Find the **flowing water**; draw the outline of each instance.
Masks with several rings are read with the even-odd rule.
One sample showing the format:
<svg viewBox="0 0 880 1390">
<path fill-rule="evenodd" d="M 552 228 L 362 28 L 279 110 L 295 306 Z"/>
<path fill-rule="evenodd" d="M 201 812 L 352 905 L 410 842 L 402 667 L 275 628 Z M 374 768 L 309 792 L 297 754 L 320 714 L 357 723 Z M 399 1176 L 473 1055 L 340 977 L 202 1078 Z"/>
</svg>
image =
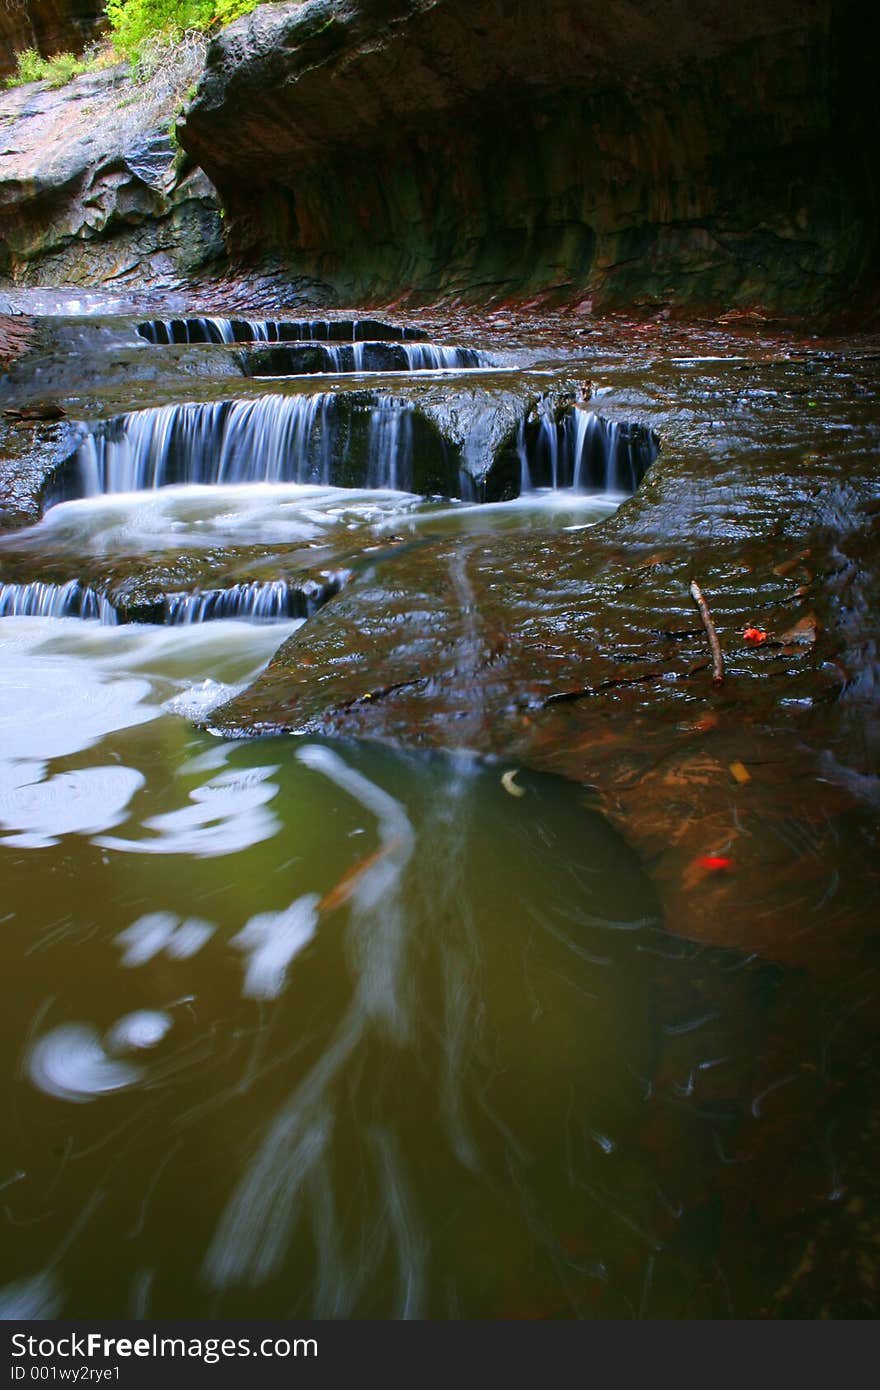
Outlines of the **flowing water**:
<svg viewBox="0 0 880 1390">
<path fill-rule="evenodd" d="M 695 943 L 667 919 L 649 855 L 637 852 L 602 813 L 598 789 L 479 748 L 479 690 L 471 715 L 446 714 L 440 738 L 377 741 L 290 734 L 234 742 L 215 733 L 223 704 L 249 687 L 284 642 L 304 639 L 340 599 L 381 588 L 386 557 L 450 556 L 441 587 L 458 616 L 445 641 L 462 685 L 492 596 L 491 555 L 598 554 L 603 528 L 651 467 L 665 425 L 674 446 L 677 410 L 703 444 L 714 428 L 684 389 L 674 411 L 660 416 L 630 382 L 615 413 L 538 410 L 513 431 L 509 464 L 520 496 L 482 505 L 461 485 L 440 496 L 413 489 L 424 450 L 412 401 L 393 386 L 364 403 L 360 453 L 335 389 L 188 402 L 154 400 L 88 414 L 78 446 L 49 487 L 41 520 L 0 536 L 0 846 L 5 1114 L 0 1173 L 4 1230 L 0 1304 L 4 1317 L 711 1317 L 787 1313 L 804 1249 L 833 1284 L 834 1312 L 863 1311 L 868 1294 L 849 1269 L 847 1244 L 825 1214 L 847 1211 L 862 1262 L 873 1259 L 875 1190 L 867 1158 L 880 1116 L 869 1070 L 877 965 L 867 937 L 852 963 L 816 971 L 732 944 Z M 145 349 L 322 339 L 360 348 L 357 321 L 183 319 L 140 322 Z M 827 872 L 858 881 L 868 852 L 870 821 L 854 811 Z M 412 373 L 469 370 L 470 359 L 406 341 Z M 394 650 L 420 652 L 431 617 L 425 609 L 401 617 Z M 553 575 L 532 572 L 551 628 L 564 625 L 548 594 Z M 872 414 L 848 437 L 853 449 L 877 438 Z M 368 630 L 354 665 L 381 661 Z M 299 671 L 330 677 L 303 646 Z M 364 321 L 362 343 L 380 342 L 375 321 Z M 730 536 L 743 495 L 731 489 Z M 823 438 L 840 426 L 829 406 Z M 344 472 L 357 452 L 358 484 Z M 785 423 L 772 447 L 785 456 Z"/>
</svg>

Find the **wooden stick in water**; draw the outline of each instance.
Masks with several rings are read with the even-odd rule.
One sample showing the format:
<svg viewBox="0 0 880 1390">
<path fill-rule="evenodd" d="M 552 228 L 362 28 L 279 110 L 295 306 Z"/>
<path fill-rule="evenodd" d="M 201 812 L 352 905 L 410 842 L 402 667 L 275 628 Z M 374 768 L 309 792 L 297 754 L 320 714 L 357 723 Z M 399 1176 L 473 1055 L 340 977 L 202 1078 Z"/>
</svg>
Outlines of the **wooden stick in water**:
<svg viewBox="0 0 880 1390">
<path fill-rule="evenodd" d="M 705 598 L 698 584 L 693 579 L 690 584 L 690 592 L 699 607 L 703 624 L 707 634 L 712 655 L 713 671 L 713 685 L 720 687 L 724 680 L 724 671 L 723 656 L 718 636 Z"/>
</svg>

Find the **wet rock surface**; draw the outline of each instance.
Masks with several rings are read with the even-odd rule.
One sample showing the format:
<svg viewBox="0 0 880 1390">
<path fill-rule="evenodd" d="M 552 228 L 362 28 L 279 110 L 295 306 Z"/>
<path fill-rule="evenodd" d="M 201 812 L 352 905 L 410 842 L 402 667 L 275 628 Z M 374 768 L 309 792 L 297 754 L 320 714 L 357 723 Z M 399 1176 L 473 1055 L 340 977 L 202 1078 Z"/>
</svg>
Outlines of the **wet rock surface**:
<svg viewBox="0 0 880 1390">
<path fill-rule="evenodd" d="M 869 343 L 861 350 L 652 325 L 594 328 L 573 352 L 571 320 L 536 324 L 505 315 L 481 324 L 478 339 L 438 316 L 412 331 L 487 347 L 508 373 L 500 379 L 409 380 L 404 392 L 459 465 L 480 460 L 474 476 L 514 479 L 518 438 L 526 437 L 539 384 L 563 421 L 585 404 L 661 438 L 662 450 L 632 500 L 601 526 L 547 527 L 498 508 L 444 509 L 304 547 L 221 544 L 194 554 L 114 554 L 77 563 L 44 538 L 6 543 L 0 583 L 78 582 L 106 598 L 122 620 L 169 621 L 175 601 L 220 602 L 239 585 L 287 585 L 292 612 L 315 615 L 279 652 L 254 687 L 211 715 L 212 727 L 235 736 L 306 730 L 426 749 L 465 747 L 597 786 L 604 807 L 651 866 L 669 923 L 689 938 L 805 961 L 859 949 L 861 909 L 839 868 L 829 875 L 825 857 L 844 835 L 852 883 L 861 882 L 877 793 L 876 527 L 880 498 L 875 352 Z M 128 393 L 186 395 L 180 365 L 196 361 L 222 401 L 240 349 L 233 343 L 149 344 L 129 317 L 43 321 L 45 353 L 30 353 L 6 379 L 7 400 L 47 398 L 70 412 L 87 406 L 81 421 L 6 420 L 7 526 L 35 520 L 43 506 L 63 495 L 64 470 L 89 431 L 119 428 L 98 423 Z M 725 685 L 713 690 L 708 643 L 688 587 L 695 578 L 707 596 L 726 659 Z M 372 417 L 375 403 L 402 389 L 382 382 L 367 393 L 341 376 L 334 399 Z M 94 382 L 107 373 L 100 393 L 69 395 L 81 335 L 91 335 Z M 802 902 L 824 904 L 827 892 L 835 907 L 802 930 L 791 923 Z M 751 627 L 767 638 L 755 646 L 743 635 Z M 135 387 L 134 363 L 150 364 Z"/>
<path fill-rule="evenodd" d="M 432 537 L 430 524 L 377 561 L 281 649 L 253 689 L 212 715 L 212 726 L 225 733 L 316 730 L 424 747 L 466 746 L 593 783 L 662 886 L 666 921 L 696 939 L 798 959 L 844 950 L 848 929 L 858 950 L 860 911 L 839 872 L 833 882 L 823 864 L 848 818 L 864 830 L 849 836 L 852 883 L 862 881 L 877 786 L 873 605 L 878 489 L 878 418 L 869 396 L 874 360 L 807 354 L 775 360 L 655 366 L 652 384 L 621 379 L 612 394 L 657 423 L 664 449 L 636 496 L 602 527 L 553 535 Z M 695 577 L 706 593 L 727 661 L 725 685 L 713 691 L 707 639 L 688 588 Z M 836 906 L 801 928 L 794 921 L 804 902 L 820 905 L 829 890 Z M 743 633 L 759 623 L 768 640 L 752 647 Z"/>
<path fill-rule="evenodd" d="M 458 294 L 484 303 L 496 296 L 535 294 L 594 301 L 596 305 L 761 306 L 788 316 L 846 310 L 865 321 L 876 302 L 878 170 L 871 126 L 870 36 L 876 35 L 877 12 L 868 3 L 779 3 L 762 11 L 712 2 L 699 10 L 674 0 L 647 7 L 554 0 L 513 10 L 493 3 L 313 0 L 309 5 L 264 5 L 222 33 L 212 45 L 198 95 L 181 127 L 181 141 L 217 185 L 229 213 L 234 247 L 244 257 L 278 256 L 288 271 L 344 302 L 374 296 Z"/>
<path fill-rule="evenodd" d="M 56 423 L 9 419 L 0 416 L 0 529 L 20 527 L 37 521 L 43 510 L 43 492 L 47 479 L 78 446 L 80 431 L 63 421 Z"/>
</svg>

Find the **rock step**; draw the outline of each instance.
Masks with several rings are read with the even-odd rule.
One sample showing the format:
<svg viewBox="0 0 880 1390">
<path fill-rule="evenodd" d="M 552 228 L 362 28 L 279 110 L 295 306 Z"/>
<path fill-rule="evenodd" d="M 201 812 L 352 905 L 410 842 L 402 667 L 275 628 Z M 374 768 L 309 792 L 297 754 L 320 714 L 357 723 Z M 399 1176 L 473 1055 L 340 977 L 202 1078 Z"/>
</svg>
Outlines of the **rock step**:
<svg viewBox="0 0 880 1390">
<path fill-rule="evenodd" d="M 303 395 L 268 394 L 249 399 L 155 407 L 102 422 L 89 430 L 74 454 L 53 474 L 44 493 L 44 507 L 76 498 L 182 484 L 289 482 L 388 489 L 480 501 L 511 499 L 535 487 L 574 487 L 583 490 L 632 494 L 660 449 L 656 435 L 641 423 L 612 421 L 573 404 L 570 398 L 507 399 L 500 411 L 491 392 L 476 392 L 464 398 L 456 419 L 450 422 L 444 401 L 380 392 L 330 392 Z"/>
<path fill-rule="evenodd" d="M 323 581 L 309 579 L 296 583 L 280 580 L 237 583 L 226 587 L 190 592 L 173 592 L 147 599 L 102 592 L 76 579 L 64 583 L 40 582 L 0 584 L 0 617 L 69 617 L 98 620 L 106 626 L 133 622 L 178 626 L 224 619 L 245 619 L 251 621 L 275 621 L 310 617 L 342 588 L 348 577 L 346 572 L 338 572 L 325 577 Z"/>
</svg>

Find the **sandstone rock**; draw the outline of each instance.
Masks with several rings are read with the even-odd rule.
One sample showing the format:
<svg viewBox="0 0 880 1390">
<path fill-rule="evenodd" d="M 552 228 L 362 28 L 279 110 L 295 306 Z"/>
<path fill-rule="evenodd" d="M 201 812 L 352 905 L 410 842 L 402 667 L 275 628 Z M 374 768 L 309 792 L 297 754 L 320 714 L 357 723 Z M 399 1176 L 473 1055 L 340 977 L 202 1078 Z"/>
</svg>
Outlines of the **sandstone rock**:
<svg viewBox="0 0 880 1390">
<path fill-rule="evenodd" d="M 105 5 L 99 0 L 8 0 L 0 9 L 0 79 L 15 71 L 17 55 L 27 48 L 35 48 L 44 56 L 67 50 L 78 53 L 98 31 L 105 19 Z"/>
<path fill-rule="evenodd" d="M 51 91 L 45 83 L 27 84 L 0 95 L 0 117 L 7 141 L 0 157 L 0 278 L 18 284 L 132 282 L 144 285 L 175 282 L 224 254 L 218 205 L 212 186 L 198 168 L 180 173 L 168 132 L 168 113 L 141 99 L 121 67 L 82 75 L 63 88 Z"/>
<path fill-rule="evenodd" d="M 516 293 L 592 298 L 595 307 L 678 304 L 719 313 L 735 307 L 812 314 L 850 306 L 864 314 L 877 284 L 877 146 L 871 135 L 871 52 L 878 11 L 865 0 L 786 0 L 764 7 L 666 0 L 635 6 L 623 0 L 546 0 L 525 6 L 476 0 L 311 0 L 305 4 L 265 4 L 221 33 L 209 50 L 206 72 L 181 132 L 181 141 L 212 178 L 229 213 L 234 244 L 243 255 L 276 254 L 291 271 L 331 283 L 342 301 L 374 296 L 462 294 L 483 300 Z"/>
</svg>

